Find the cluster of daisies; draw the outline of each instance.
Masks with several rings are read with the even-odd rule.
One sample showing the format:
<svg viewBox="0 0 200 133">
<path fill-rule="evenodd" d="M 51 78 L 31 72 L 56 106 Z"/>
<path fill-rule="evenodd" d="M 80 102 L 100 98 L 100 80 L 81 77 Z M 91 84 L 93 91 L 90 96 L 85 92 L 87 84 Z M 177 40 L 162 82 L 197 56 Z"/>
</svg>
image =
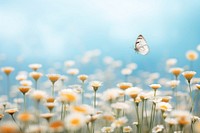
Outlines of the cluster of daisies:
<svg viewBox="0 0 200 133">
<path fill-rule="evenodd" d="M 190 67 L 177 67 L 177 59 L 171 58 L 166 61 L 166 68 L 171 78 L 166 78 L 160 77 L 159 73 L 150 73 L 146 72 L 140 73 L 140 78 L 132 76 L 132 73 L 138 66 L 134 63 L 127 64 L 120 72 L 124 77 L 123 81 L 119 81 L 113 86 L 109 86 L 116 76 L 114 72 L 119 71 L 121 63 L 112 59 L 111 57 L 106 57 L 104 61 L 108 68 L 102 72 L 98 72 L 94 75 L 80 74 L 79 69 L 73 67 L 75 62 L 70 60 L 66 62 L 68 76 L 55 73 L 44 74 L 41 70 L 42 64 L 29 64 L 32 72 L 28 72 L 21 71 L 16 75 L 17 85 L 11 85 L 10 79 L 14 70 L 14 67 L 2 67 L 1 69 L 5 78 L 1 79 L 4 84 L 4 95 L 0 94 L 0 133 L 152 133 L 200 133 L 200 123 L 198 105 L 200 86 L 200 78 L 195 77 L 196 73 L 193 69 L 193 62 L 198 59 L 198 53 L 194 51 L 187 51 L 186 56 L 190 63 Z M 41 77 L 47 79 L 42 82 Z M 93 80 L 95 76 L 99 80 Z"/>
</svg>

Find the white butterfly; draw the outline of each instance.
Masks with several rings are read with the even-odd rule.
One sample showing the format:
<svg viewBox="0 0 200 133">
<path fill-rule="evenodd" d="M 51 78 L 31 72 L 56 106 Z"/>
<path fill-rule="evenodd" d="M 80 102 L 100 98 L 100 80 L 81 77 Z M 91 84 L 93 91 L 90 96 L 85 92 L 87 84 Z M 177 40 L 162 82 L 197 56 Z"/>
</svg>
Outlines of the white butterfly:
<svg viewBox="0 0 200 133">
<path fill-rule="evenodd" d="M 136 52 L 141 54 L 144 55 L 148 54 L 149 50 L 149 46 L 148 46 L 146 41 L 142 35 L 139 35 L 136 40 L 135 44 L 135 48 L 134 49 Z"/>
</svg>

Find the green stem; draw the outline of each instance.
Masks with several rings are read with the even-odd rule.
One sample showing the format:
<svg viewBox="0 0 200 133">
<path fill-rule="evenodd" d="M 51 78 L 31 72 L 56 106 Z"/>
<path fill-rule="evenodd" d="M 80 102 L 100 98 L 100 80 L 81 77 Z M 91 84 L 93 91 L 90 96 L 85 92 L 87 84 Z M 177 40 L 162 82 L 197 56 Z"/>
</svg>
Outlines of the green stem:
<svg viewBox="0 0 200 133">
<path fill-rule="evenodd" d="M 140 133 L 140 126 L 141 122 L 140 124 L 139 113 L 138 104 L 134 102 L 135 103 L 135 107 L 137 116 L 138 126 L 138 132 Z"/>
<path fill-rule="evenodd" d="M 162 117 L 161 115 L 162 121 L 163 126 L 164 124 L 164 130 L 166 128 L 164 116 L 162 115 L 164 115 L 164 111 L 161 110 L 161 113 Z"/>
<path fill-rule="evenodd" d="M 153 116 L 152 122 L 152 126 L 151 129 L 153 126 L 156 114 L 156 104 L 154 103 Z"/>
<path fill-rule="evenodd" d="M 93 106 L 96 110 L 96 91 L 94 91 L 94 106 Z"/>
<path fill-rule="evenodd" d="M 180 125 L 180 127 L 181 133 L 183 133 L 184 129 L 184 126 Z"/>
<path fill-rule="evenodd" d="M 120 109 L 117 109 L 117 113 L 116 117 L 119 118 L 120 114 Z"/>
<path fill-rule="evenodd" d="M 63 119 L 65 119 L 66 113 L 66 103 L 64 103 L 63 110 L 64 112 Z"/>
<path fill-rule="evenodd" d="M 154 90 L 154 99 L 156 96 L 156 90 Z"/>
<path fill-rule="evenodd" d="M 190 81 L 188 81 L 188 85 L 190 92 L 190 100 L 192 105 L 190 109 L 190 112 L 192 112 L 193 104 L 194 104 L 192 98 L 192 91 Z"/>
<path fill-rule="evenodd" d="M 142 101 L 142 116 L 141 127 L 140 125 L 141 129 L 141 133 L 143 131 L 143 127 L 142 129 L 143 123 L 144 111 L 144 98 Z"/>
<path fill-rule="evenodd" d="M 8 97 L 8 102 L 10 99 L 9 95 L 10 89 L 10 84 L 9 75 L 7 75 L 7 89 L 6 94 Z"/>
<path fill-rule="evenodd" d="M 191 111 L 193 114 L 194 110 L 194 107 L 197 97 L 199 94 L 199 89 L 194 98 L 194 101 L 192 103 L 192 107 Z"/>
<path fill-rule="evenodd" d="M 35 80 L 35 88 L 37 91 L 37 80 Z"/>
<path fill-rule="evenodd" d="M 191 129 L 192 133 L 193 133 L 193 124 L 194 124 L 192 120 L 191 123 Z"/>
<path fill-rule="evenodd" d="M 145 102 L 145 114 L 146 116 L 147 128 L 149 124 L 148 120 L 147 109 L 147 100 L 143 101 Z"/>
<path fill-rule="evenodd" d="M 152 102 L 152 104 L 151 110 L 150 123 L 149 130 L 151 130 L 152 121 L 153 113 L 153 106 L 154 106 Z"/>
<path fill-rule="evenodd" d="M 21 128 L 17 123 L 13 115 L 13 113 L 11 116 L 16 125 L 18 126 L 21 132 L 22 132 L 22 129 Z"/>
<path fill-rule="evenodd" d="M 149 130 L 151 130 L 152 129 L 155 117 L 155 112 L 156 104 L 154 102 L 152 105 L 151 117 L 150 122 L 150 126 Z"/>
<path fill-rule="evenodd" d="M 63 106 L 64 104 L 62 102 L 61 107 L 61 120 L 63 120 Z"/>
<path fill-rule="evenodd" d="M 52 85 L 52 97 L 54 97 L 54 82 Z"/>
<path fill-rule="evenodd" d="M 126 101 L 126 95 L 124 93 L 124 104 Z M 125 110 L 123 108 L 123 116 L 125 116 Z"/>
<path fill-rule="evenodd" d="M 172 125 L 169 125 L 169 133 L 173 133 Z"/>
<path fill-rule="evenodd" d="M 24 101 L 24 110 L 26 113 L 26 95 L 25 94 L 23 95 Z"/>
<path fill-rule="evenodd" d="M 82 104 L 84 104 L 84 82 L 82 82 L 82 93 L 81 91 L 82 95 Z"/>
<path fill-rule="evenodd" d="M 88 133 L 90 133 L 89 123 L 87 123 L 87 129 Z"/>
<path fill-rule="evenodd" d="M 95 129 L 95 123 L 94 121 L 90 124 L 92 124 L 91 127 L 92 125 L 91 131 L 92 129 L 92 133 L 94 133 Z"/>
<path fill-rule="evenodd" d="M 39 107 L 39 101 L 36 101 L 35 103 L 36 111 L 36 116 L 38 121 L 37 121 L 39 126 L 40 123 L 40 115 L 39 117 L 40 113 L 39 110 L 40 112 Z"/>
</svg>

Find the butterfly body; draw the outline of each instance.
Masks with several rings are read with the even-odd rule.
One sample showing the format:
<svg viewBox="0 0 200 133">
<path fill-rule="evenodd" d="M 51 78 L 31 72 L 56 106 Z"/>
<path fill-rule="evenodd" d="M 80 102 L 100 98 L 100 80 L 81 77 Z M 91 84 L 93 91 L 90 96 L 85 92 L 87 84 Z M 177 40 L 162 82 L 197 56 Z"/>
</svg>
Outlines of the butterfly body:
<svg viewBox="0 0 200 133">
<path fill-rule="evenodd" d="M 136 40 L 135 44 L 135 48 L 133 49 L 138 53 L 144 55 L 148 54 L 149 50 L 149 46 L 148 46 L 146 41 L 142 35 L 139 35 Z"/>
</svg>

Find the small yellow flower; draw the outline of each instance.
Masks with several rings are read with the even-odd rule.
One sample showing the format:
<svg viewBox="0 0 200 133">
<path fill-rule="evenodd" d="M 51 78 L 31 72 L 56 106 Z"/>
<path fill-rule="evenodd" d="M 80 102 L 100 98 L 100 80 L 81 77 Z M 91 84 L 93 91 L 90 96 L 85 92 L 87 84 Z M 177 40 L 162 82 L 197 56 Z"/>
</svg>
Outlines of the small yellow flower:
<svg viewBox="0 0 200 133">
<path fill-rule="evenodd" d="M 69 69 L 67 72 L 68 74 L 74 76 L 72 75 L 77 75 L 79 73 L 79 69 L 73 68 Z"/>
<path fill-rule="evenodd" d="M 107 121 L 112 122 L 116 119 L 115 118 L 112 114 L 103 114 L 102 119 L 106 120 Z"/>
<path fill-rule="evenodd" d="M 112 127 L 104 127 L 101 129 L 102 133 L 110 133 L 114 132 L 114 128 Z"/>
<path fill-rule="evenodd" d="M 161 88 L 161 85 L 159 84 L 150 84 L 152 85 L 148 85 L 155 91 L 160 88 Z"/>
<path fill-rule="evenodd" d="M 133 129 L 129 126 L 125 126 L 124 128 L 123 126 L 123 133 L 130 133 L 132 130 Z"/>
<path fill-rule="evenodd" d="M 86 121 L 86 119 L 84 115 L 77 113 L 72 113 L 74 114 L 70 114 L 66 117 L 65 122 L 68 130 L 75 131 L 79 129 L 83 126 L 85 125 Z"/>
<path fill-rule="evenodd" d="M 41 114 L 40 117 L 46 119 L 48 121 L 55 115 L 52 113 L 43 113 L 45 114 Z"/>
<path fill-rule="evenodd" d="M 39 72 L 32 72 L 29 74 L 31 78 L 32 77 L 36 82 L 42 75 L 43 77 L 43 74 Z"/>
<path fill-rule="evenodd" d="M 21 93 L 23 93 L 24 96 L 30 89 L 30 87 L 28 86 L 22 86 L 18 87 L 18 88 Z"/>
<path fill-rule="evenodd" d="M 60 77 L 60 75 L 58 74 L 47 74 L 48 79 L 54 84 Z"/>
<path fill-rule="evenodd" d="M 176 68 L 172 68 L 170 69 L 170 73 L 171 73 L 177 78 L 183 71 L 183 69 L 178 67 Z"/>
<path fill-rule="evenodd" d="M 31 86 L 32 84 L 33 83 L 29 80 L 22 80 L 21 82 L 20 80 L 20 85 L 25 86 Z"/>
<path fill-rule="evenodd" d="M 34 71 L 36 71 L 43 66 L 40 64 L 30 64 L 29 67 L 30 68 Z"/>
<path fill-rule="evenodd" d="M 36 90 L 32 93 L 31 94 L 32 98 L 36 101 L 39 102 L 47 97 L 46 93 L 44 91 Z"/>
<path fill-rule="evenodd" d="M 2 73 L 3 71 L 7 76 L 11 75 L 9 74 L 14 71 L 14 68 L 12 67 L 5 67 L 1 68 Z"/>
<path fill-rule="evenodd" d="M 48 108 L 50 112 L 54 109 L 55 105 L 56 104 L 52 102 L 48 102 L 45 104 L 47 108 Z"/>
<path fill-rule="evenodd" d="M 53 103 L 55 100 L 55 98 L 51 97 L 47 97 L 47 100 L 46 98 L 47 103 Z"/>
<path fill-rule="evenodd" d="M 193 61 L 197 59 L 198 59 L 198 53 L 195 51 L 190 50 L 190 52 L 189 50 L 186 54 L 186 58 L 191 61 Z"/>
<path fill-rule="evenodd" d="M 20 120 L 22 122 L 27 123 L 25 122 L 29 122 L 33 120 L 34 120 L 34 116 L 30 113 L 26 112 L 22 113 L 21 113 L 17 116 L 18 120 Z"/>
<path fill-rule="evenodd" d="M 117 86 L 118 87 L 122 90 L 125 90 L 133 86 L 131 85 L 133 84 L 126 82 L 120 82 L 122 83 L 118 83 Z"/>
<path fill-rule="evenodd" d="M 84 114 L 88 114 L 92 112 L 92 108 L 90 106 L 86 105 L 75 105 L 71 107 L 71 112 L 80 113 Z"/>
<path fill-rule="evenodd" d="M 126 117 L 123 117 L 119 118 L 112 123 L 111 126 L 113 127 L 117 127 L 118 128 L 123 126 L 128 120 Z"/>
<path fill-rule="evenodd" d="M 12 115 L 17 112 L 18 112 L 18 109 L 14 108 L 15 109 L 9 109 L 5 110 L 5 112 L 11 115 Z"/>
<path fill-rule="evenodd" d="M 182 74 L 188 82 L 189 84 L 192 78 L 193 78 L 196 73 L 195 71 L 186 71 L 182 73 Z"/>
<path fill-rule="evenodd" d="M 80 80 L 83 82 L 85 82 L 86 79 L 87 81 L 88 77 L 88 76 L 83 74 L 81 75 L 79 75 L 78 78 Z"/>
<path fill-rule="evenodd" d="M 0 133 L 21 133 L 19 129 L 15 123 L 7 122 L 8 123 L 4 123 L 0 125 Z"/>
<path fill-rule="evenodd" d="M 131 98 L 135 99 L 139 94 L 139 93 L 143 90 L 138 87 L 130 87 L 132 88 L 128 88 L 126 91 L 126 94 L 130 96 Z"/>
<path fill-rule="evenodd" d="M 60 97 L 61 102 L 69 103 L 76 102 L 78 99 L 78 95 L 74 92 L 72 91 L 74 90 L 68 89 L 64 89 L 62 90 L 61 90 L 59 94 L 60 95 L 59 99 Z"/>
<path fill-rule="evenodd" d="M 166 83 L 170 86 L 168 87 L 171 87 L 173 89 L 177 87 L 179 85 L 180 81 L 178 80 L 172 80 Z"/>
<path fill-rule="evenodd" d="M 162 97 L 162 100 L 160 101 L 167 103 L 169 102 L 172 97 L 168 96 Z"/>
<path fill-rule="evenodd" d="M 50 123 L 49 126 L 50 130 L 52 133 L 55 132 L 62 132 L 64 129 L 64 123 L 61 121 L 54 121 Z"/>
</svg>

